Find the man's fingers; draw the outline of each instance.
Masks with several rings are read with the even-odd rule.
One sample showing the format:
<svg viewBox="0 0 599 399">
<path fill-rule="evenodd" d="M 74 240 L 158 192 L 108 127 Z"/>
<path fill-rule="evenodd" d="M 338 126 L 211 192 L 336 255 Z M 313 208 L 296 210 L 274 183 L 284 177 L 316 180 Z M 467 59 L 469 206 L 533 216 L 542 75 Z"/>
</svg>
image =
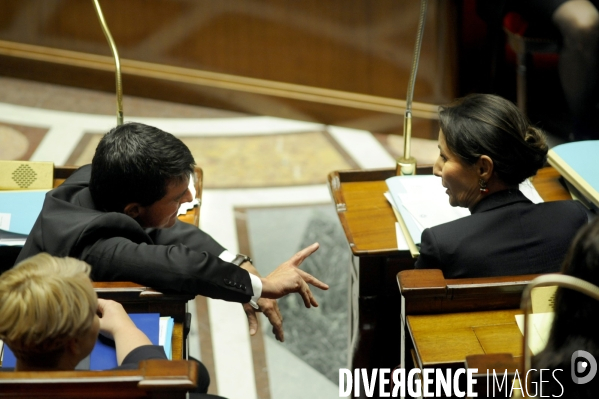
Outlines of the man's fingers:
<svg viewBox="0 0 599 399">
<path fill-rule="evenodd" d="M 325 283 L 322 282 L 310 274 L 300 269 L 296 270 L 300 275 L 304 281 L 314 286 L 323 290 L 328 290 L 329 286 Z"/>
<path fill-rule="evenodd" d="M 251 336 L 255 335 L 257 331 L 258 325 L 258 323 L 255 309 L 249 304 L 247 303 L 242 305 L 244 306 L 243 307 L 245 312 L 248 319 L 249 331 Z"/>
<path fill-rule="evenodd" d="M 299 266 L 303 261 L 304 260 L 313 253 L 319 248 L 319 243 L 315 243 L 301 250 L 294 255 L 292 259 L 293 261 L 293 265 L 295 266 Z"/>
<path fill-rule="evenodd" d="M 278 341 L 284 342 L 283 318 L 282 317 L 279 309 L 275 302 L 275 306 L 270 306 L 263 310 L 263 312 L 268 319 L 272 326 L 272 331 Z"/>
<path fill-rule="evenodd" d="M 310 308 L 311 306 L 318 307 L 318 304 L 311 291 L 307 283 L 303 281 L 302 280 L 300 289 L 298 291 L 304 302 L 304 304 L 306 308 Z"/>
</svg>

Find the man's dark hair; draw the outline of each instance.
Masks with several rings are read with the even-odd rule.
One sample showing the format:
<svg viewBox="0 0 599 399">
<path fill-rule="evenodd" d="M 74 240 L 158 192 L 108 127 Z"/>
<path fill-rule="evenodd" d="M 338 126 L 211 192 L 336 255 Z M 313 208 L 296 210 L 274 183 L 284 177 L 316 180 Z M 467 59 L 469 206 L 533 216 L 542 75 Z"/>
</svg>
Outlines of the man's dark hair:
<svg viewBox="0 0 599 399">
<path fill-rule="evenodd" d="M 176 137 L 157 128 L 139 123 L 127 123 L 113 129 L 105 135 L 99 143 L 92 161 L 92 168 L 89 188 L 96 207 L 105 211 L 122 212 L 127 204 L 136 202 L 145 207 L 165 197 L 169 183 L 181 181 L 193 173 L 195 164 L 192 154 L 186 145 Z"/>
</svg>

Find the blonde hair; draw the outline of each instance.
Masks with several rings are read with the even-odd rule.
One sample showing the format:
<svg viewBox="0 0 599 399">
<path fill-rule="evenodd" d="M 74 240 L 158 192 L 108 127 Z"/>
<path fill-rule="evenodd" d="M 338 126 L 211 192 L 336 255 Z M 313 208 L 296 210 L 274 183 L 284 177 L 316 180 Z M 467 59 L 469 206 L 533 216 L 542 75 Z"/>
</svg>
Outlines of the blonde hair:
<svg viewBox="0 0 599 399">
<path fill-rule="evenodd" d="M 23 261 L 0 276 L 0 337 L 11 349 L 17 358 L 25 361 L 38 363 L 45 358 L 50 361 L 63 351 L 68 340 L 87 332 L 92 326 L 97 308 L 97 297 L 89 280 L 90 267 L 87 263 L 73 258 L 59 258 L 42 253 Z"/>
</svg>

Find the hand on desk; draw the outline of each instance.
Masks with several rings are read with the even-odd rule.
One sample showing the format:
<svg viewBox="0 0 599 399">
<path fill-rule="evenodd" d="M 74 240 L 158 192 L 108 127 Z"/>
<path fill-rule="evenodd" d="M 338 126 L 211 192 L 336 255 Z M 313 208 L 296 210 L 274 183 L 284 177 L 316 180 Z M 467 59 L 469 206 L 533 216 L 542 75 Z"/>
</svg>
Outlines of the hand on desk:
<svg viewBox="0 0 599 399">
<path fill-rule="evenodd" d="M 120 303 L 110 300 L 106 300 L 98 298 L 98 312 L 100 315 L 100 332 L 115 341 L 117 361 L 120 366 L 125 357 L 134 349 L 140 346 L 152 344 L 148 337 L 140 330 L 135 325 Z"/>
<path fill-rule="evenodd" d="M 328 285 L 320 281 L 311 275 L 299 269 L 299 267 L 304 260 L 319 248 L 319 244 L 315 243 L 303 249 L 297 253 L 291 258 L 279 266 L 265 278 L 261 278 L 263 284 L 261 297 L 258 302 L 259 308 L 267 317 L 273 327 L 273 333 L 279 341 L 284 342 L 283 319 L 275 299 L 282 297 L 290 293 L 298 292 L 301 295 L 307 308 L 318 305 L 310 290 L 308 284 L 324 290 L 329 289 Z M 255 334 L 257 330 L 257 324 L 256 311 L 249 304 L 245 304 L 244 309 L 248 318 L 251 336 Z M 247 262 L 241 265 L 241 266 L 250 272 L 259 276 L 255 268 Z"/>
</svg>

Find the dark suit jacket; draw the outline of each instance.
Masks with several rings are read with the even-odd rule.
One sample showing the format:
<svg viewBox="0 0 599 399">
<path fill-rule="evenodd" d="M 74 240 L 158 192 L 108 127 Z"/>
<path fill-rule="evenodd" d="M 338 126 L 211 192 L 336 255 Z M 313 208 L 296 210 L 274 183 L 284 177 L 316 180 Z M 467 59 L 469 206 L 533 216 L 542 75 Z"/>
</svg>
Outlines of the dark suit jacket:
<svg viewBox="0 0 599 399">
<path fill-rule="evenodd" d="M 179 221 L 169 229 L 144 229 L 132 218 L 122 213 L 104 212 L 96 209 L 88 187 L 92 167 L 88 165 L 79 169 L 60 186 L 47 194 L 40 214 L 16 262 L 41 252 L 61 257 L 69 256 L 84 260 L 92 266 L 91 278 L 96 281 L 130 281 L 166 291 L 200 295 L 237 302 L 248 302 L 253 292 L 248 272 L 230 263 L 218 259 L 224 248 L 211 237 L 196 227 Z"/>
<path fill-rule="evenodd" d="M 472 211 L 472 215 L 424 230 L 422 234 L 420 255 L 414 267 L 425 269 L 441 269 L 446 278 L 463 278 L 529 274 L 557 272 L 576 233 L 589 220 L 586 208 L 577 201 L 559 201 L 534 204 L 518 190 L 506 190 L 491 195 L 480 201 Z"/>
</svg>

